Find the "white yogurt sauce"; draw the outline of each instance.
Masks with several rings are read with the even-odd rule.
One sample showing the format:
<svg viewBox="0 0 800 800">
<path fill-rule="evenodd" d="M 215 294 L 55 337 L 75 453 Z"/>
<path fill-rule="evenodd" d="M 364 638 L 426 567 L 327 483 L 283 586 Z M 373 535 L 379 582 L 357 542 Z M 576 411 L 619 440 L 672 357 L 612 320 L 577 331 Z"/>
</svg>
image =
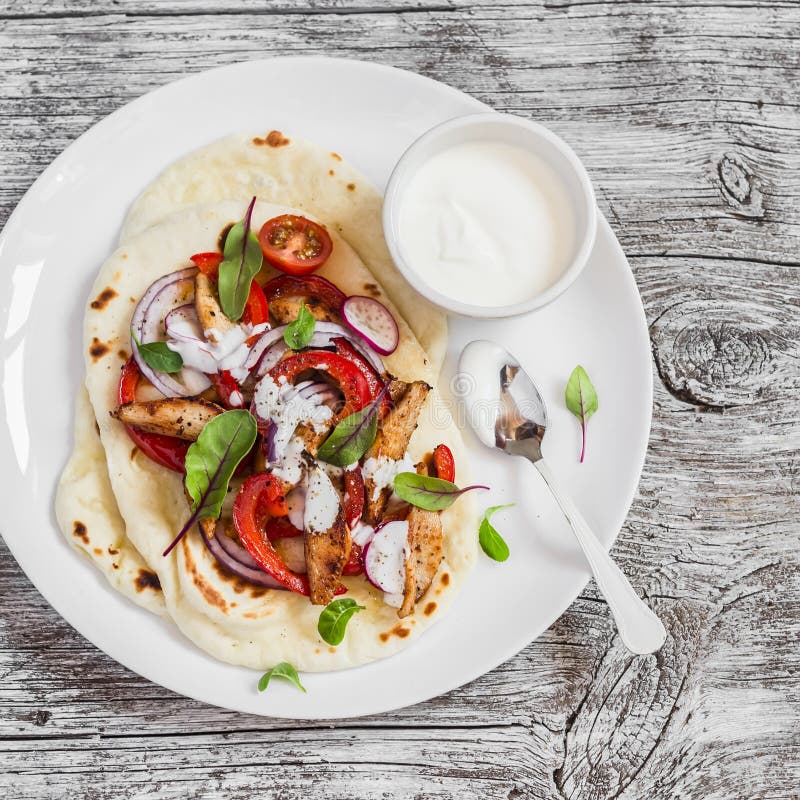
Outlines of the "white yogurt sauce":
<svg viewBox="0 0 800 800">
<path fill-rule="evenodd" d="M 183 360 L 184 366 L 193 368 L 208 374 L 214 374 L 227 370 L 239 382 L 245 381 L 250 372 L 244 365 L 251 351 L 247 341 L 250 337 L 264 332 L 268 327 L 265 322 L 254 327 L 249 325 L 235 325 L 220 335 L 216 330 L 205 331 L 206 339 L 192 338 L 187 341 L 168 338 L 167 345 L 169 349 L 180 354 Z M 172 330 L 178 331 L 188 337 L 193 337 L 196 333 L 190 323 L 178 321 L 172 325 Z"/>
<path fill-rule="evenodd" d="M 316 466 L 309 471 L 307 491 L 305 501 L 303 530 L 311 532 L 323 533 L 332 527 L 336 519 L 340 506 L 339 496 L 330 479 L 325 471 Z"/>
<path fill-rule="evenodd" d="M 400 244 L 404 257 L 432 288 L 451 298 L 478 306 L 501 306 L 524 302 L 542 293 L 558 279 L 568 265 L 574 245 L 575 222 L 565 186 L 554 169 L 529 150 L 510 144 L 488 140 L 464 143 L 445 150 L 423 163 L 411 178 L 403 198 L 399 224 Z"/>
<path fill-rule="evenodd" d="M 294 387 L 284 380 L 280 385 L 267 374 L 256 386 L 254 400 L 256 412 L 263 420 L 271 420 L 277 425 L 274 440 L 275 451 L 279 455 L 284 453 L 298 425 L 302 423 L 310 423 L 319 434 L 327 428 L 325 424 L 334 414 L 330 408 L 322 404 L 316 395 L 305 398 L 295 391 Z"/>
<path fill-rule="evenodd" d="M 395 477 L 402 472 L 416 472 L 415 464 L 408 454 L 405 454 L 402 459 L 396 461 L 386 457 L 370 458 L 365 461 L 362 467 L 362 473 L 365 481 L 370 480 L 374 481 L 374 485 L 371 500 L 377 500 L 383 488 L 392 488 Z"/>
<path fill-rule="evenodd" d="M 295 485 L 302 479 L 305 462 L 303 455 L 305 448 L 305 442 L 299 437 L 296 436 L 291 438 L 284 450 L 276 452 L 277 458 L 277 464 L 273 467 L 272 472 L 279 478 L 287 483 Z"/>
</svg>

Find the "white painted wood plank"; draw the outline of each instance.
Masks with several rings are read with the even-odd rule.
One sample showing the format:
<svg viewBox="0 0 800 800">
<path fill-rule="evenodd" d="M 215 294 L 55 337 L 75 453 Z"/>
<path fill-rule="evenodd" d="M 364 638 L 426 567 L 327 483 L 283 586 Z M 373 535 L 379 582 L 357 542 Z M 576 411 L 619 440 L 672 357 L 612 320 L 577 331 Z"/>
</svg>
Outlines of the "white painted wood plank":
<svg viewBox="0 0 800 800">
<path fill-rule="evenodd" d="M 450 83 L 498 107 L 542 121 L 571 141 L 591 172 L 600 202 L 631 260 L 651 327 L 656 393 L 650 449 L 639 493 L 613 552 L 663 616 L 672 636 L 658 657 L 632 658 L 623 651 L 593 586 L 543 637 L 497 671 L 442 698 L 397 713 L 327 725 L 268 720 L 211 709 L 152 686 L 95 651 L 48 608 L 0 545 L 0 745 L 3 761 L 0 795 L 14 797 L 252 797 L 268 787 L 279 797 L 560 798 L 797 798 L 800 781 L 800 686 L 796 648 L 800 633 L 800 404 L 799 400 L 800 103 L 796 90 L 800 6 L 793 2 L 522 2 L 370 3 L 366 0 L 293 0 L 270 5 L 242 0 L 146 0 L 13 0 L 0 6 L 0 225 L 43 166 L 92 123 L 144 91 L 192 71 L 250 58 L 287 53 L 328 53 L 398 65 Z"/>
</svg>

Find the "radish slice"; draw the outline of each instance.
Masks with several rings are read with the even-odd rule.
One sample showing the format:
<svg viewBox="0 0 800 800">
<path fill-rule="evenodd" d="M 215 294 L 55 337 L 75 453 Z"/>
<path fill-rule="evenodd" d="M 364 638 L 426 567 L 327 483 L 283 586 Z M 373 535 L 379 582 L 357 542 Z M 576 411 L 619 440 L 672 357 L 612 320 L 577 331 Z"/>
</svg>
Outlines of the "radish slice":
<svg viewBox="0 0 800 800">
<path fill-rule="evenodd" d="M 350 329 L 360 336 L 375 350 L 382 355 L 388 355 L 394 352 L 399 342 L 399 333 L 397 325 L 390 311 L 381 303 L 373 298 L 364 296 L 354 295 L 346 299 L 341 308 L 342 317 Z"/>
<path fill-rule="evenodd" d="M 394 594 L 403 592 L 405 581 L 405 557 L 408 544 L 408 521 L 392 521 L 379 528 L 368 545 L 363 555 L 365 575 L 372 584 L 385 593 Z"/>
</svg>

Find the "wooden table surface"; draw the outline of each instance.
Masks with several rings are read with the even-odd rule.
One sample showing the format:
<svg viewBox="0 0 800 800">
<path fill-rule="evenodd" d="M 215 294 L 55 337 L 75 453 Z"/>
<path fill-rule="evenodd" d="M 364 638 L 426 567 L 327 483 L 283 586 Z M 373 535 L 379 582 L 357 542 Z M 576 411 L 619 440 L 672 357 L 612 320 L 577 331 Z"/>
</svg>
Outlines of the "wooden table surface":
<svg viewBox="0 0 800 800">
<path fill-rule="evenodd" d="M 800 526 L 800 3 L 727 0 L 597 2 L 593 0 L 392 0 L 162 0 L 0 0 L 0 226 L 47 163 L 86 129 L 130 99 L 185 74 L 236 61 L 285 54 L 331 54 L 403 67 L 453 85 L 496 107 L 543 122 L 572 143 L 593 177 L 600 205 L 630 258 L 650 326 L 655 384 L 654 424 L 641 485 L 613 553 L 668 625 L 669 640 L 657 656 L 631 657 L 621 645 L 593 583 L 545 635 L 491 674 L 436 700 L 391 714 L 330 724 L 271 720 L 218 710 L 174 695 L 125 670 L 79 636 L 45 603 L 0 543 L 0 796 L 11 798 L 364 798 L 571 798 L 800 798 Z"/>
</svg>

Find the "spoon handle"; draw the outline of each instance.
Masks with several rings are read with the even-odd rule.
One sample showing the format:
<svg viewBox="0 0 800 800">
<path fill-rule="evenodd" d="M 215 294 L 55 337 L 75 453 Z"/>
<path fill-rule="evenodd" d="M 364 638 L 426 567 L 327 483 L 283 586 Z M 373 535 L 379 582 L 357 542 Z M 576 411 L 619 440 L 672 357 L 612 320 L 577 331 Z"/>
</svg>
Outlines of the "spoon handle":
<svg viewBox="0 0 800 800">
<path fill-rule="evenodd" d="M 559 483 L 544 460 L 540 459 L 535 464 L 572 527 L 592 571 L 597 585 L 607 601 L 615 620 L 621 638 L 630 651 L 637 654 L 646 654 L 654 652 L 662 646 L 666 637 L 666 631 L 660 620 L 639 597 L 625 576 L 597 539 L 590 527 L 572 500 Z"/>
</svg>

